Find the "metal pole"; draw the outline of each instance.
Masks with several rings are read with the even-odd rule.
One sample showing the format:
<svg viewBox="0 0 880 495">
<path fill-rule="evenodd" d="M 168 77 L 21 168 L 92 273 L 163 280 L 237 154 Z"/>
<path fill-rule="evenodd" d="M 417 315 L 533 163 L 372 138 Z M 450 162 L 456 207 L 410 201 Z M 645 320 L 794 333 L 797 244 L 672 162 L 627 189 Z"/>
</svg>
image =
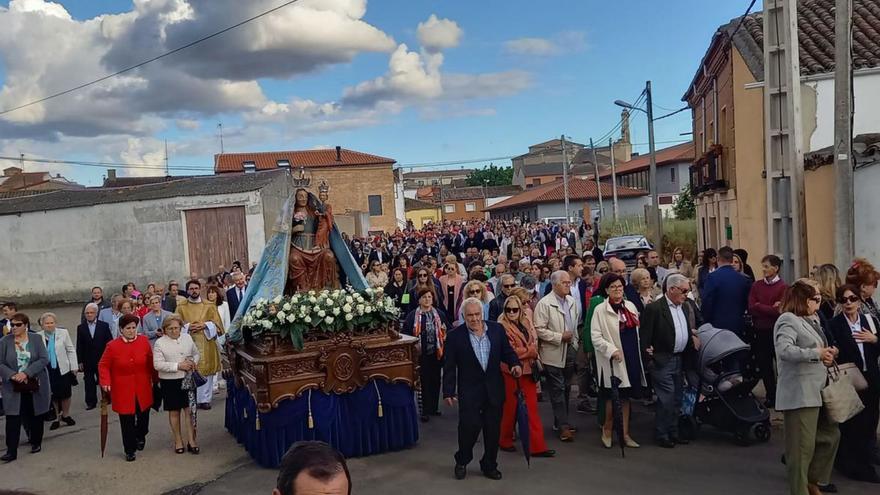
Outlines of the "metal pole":
<svg viewBox="0 0 880 495">
<path fill-rule="evenodd" d="M 561 134 L 562 156 L 563 179 L 564 193 L 564 199 L 566 218 L 566 223 L 570 220 L 569 202 L 569 192 L 568 175 L 567 152 L 565 136 Z"/>
<path fill-rule="evenodd" d="M 852 0 L 835 0 L 835 79 L 834 83 L 835 93 L 835 167 L 836 183 L 834 199 L 835 223 L 836 231 L 834 236 L 835 250 L 835 264 L 839 267 L 848 266 L 854 256 L 854 191 L 853 186 L 854 176 L 852 156 L 852 81 L 851 77 L 852 59 L 851 45 L 852 41 Z"/>
<path fill-rule="evenodd" d="M 166 177 L 170 176 L 169 162 L 168 158 L 168 154 L 167 139 L 164 140 L 165 156 L 164 158 L 165 166 Z"/>
<path fill-rule="evenodd" d="M 597 190 L 599 206 L 599 218 L 604 220 L 604 212 L 603 197 L 601 187 L 597 157 L 594 144 L 592 138 L 590 140 L 590 145 L 592 152 L 592 158 L 594 165 L 594 171 Z"/>
<path fill-rule="evenodd" d="M 646 108 L 648 124 L 650 164 L 649 173 L 649 183 L 652 206 L 652 211 L 653 221 L 656 226 L 656 248 L 662 250 L 663 231 L 662 220 L 658 199 L 657 187 L 656 158 L 654 132 L 653 110 L 651 81 L 646 81 Z"/>
<path fill-rule="evenodd" d="M 612 138 L 609 138 L 609 148 L 611 152 L 611 171 L 612 181 L 613 203 L 613 218 L 616 223 L 618 219 L 619 212 L 618 207 L 617 184 L 616 179 L 615 158 L 614 153 L 613 142 Z"/>
</svg>

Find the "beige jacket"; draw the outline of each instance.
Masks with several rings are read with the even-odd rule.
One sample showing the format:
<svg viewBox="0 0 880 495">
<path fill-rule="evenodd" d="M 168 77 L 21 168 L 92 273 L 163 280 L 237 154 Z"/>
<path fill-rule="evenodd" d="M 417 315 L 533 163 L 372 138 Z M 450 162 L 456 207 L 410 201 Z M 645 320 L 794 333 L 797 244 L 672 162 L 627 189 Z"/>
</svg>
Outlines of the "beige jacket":
<svg viewBox="0 0 880 495">
<path fill-rule="evenodd" d="M 575 326 L 572 330 L 573 336 L 572 340 L 568 343 L 562 342 L 562 335 L 565 329 L 565 315 L 556 295 L 552 292 L 543 297 L 537 304 L 534 310 L 533 319 L 539 342 L 539 359 L 543 364 L 560 368 L 565 366 L 569 344 L 575 349 L 578 349 L 577 307 L 575 299 L 571 296 L 565 296 L 568 302 L 571 319 Z"/>
<path fill-rule="evenodd" d="M 612 365 L 611 357 L 614 352 L 622 349 L 620 334 L 620 322 L 618 314 L 614 311 L 607 299 L 595 308 L 591 322 L 591 336 L 596 355 L 596 360 L 600 374 L 598 378 L 602 387 L 611 388 Z M 621 380 L 620 388 L 627 388 L 631 387 L 627 371 L 625 360 L 613 361 L 613 374 Z M 625 307 L 634 314 L 638 314 L 636 307 L 629 300 L 624 300 Z M 641 385 L 646 387 L 647 383 L 644 374 L 644 366 L 642 362 Z M 641 362 L 641 352 L 639 358 Z"/>
</svg>

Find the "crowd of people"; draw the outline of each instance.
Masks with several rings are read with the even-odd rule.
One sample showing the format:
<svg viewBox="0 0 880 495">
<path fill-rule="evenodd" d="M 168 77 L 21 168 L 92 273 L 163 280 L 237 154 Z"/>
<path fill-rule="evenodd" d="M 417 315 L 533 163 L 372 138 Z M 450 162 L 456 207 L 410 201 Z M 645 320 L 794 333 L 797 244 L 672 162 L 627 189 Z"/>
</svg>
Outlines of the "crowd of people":
<svg viewBox="0 0 880 495">
<path fill-rule="evenodd" d="M 771 254 L 762 258 L 758 275 L 748 263 L 748 253 L 730 248 L 706 249 L 691 261 L 687 247 L 674 249 L 665 263 L 657 250 L 641 252 L 630 265 L 618 258 L 605 259 L 593 226 L 491 221 L 446 222 L 361 238 L 345 238 L 370 287 L 382 288 L 400 309 L 403 332 L 418 338 L 421 389 L 419 399 L 421 422 L 440 415 L 440 399 L 459 407 L 459 449 L 455 457 L 455 477 L 464 479 L 478 434 L 483 433 L 485 452 L 479 466 L 487 477 L 498 480 L 497 450 L 514 451 L 515 395 L 522 392 L 528 416 L 531 456 L 555 457 L 545 436 L 538 401 L 550 401 L 554 435 L 562 442 L 574 442 L 578 432 L 570 416 L 572 398 L 577 412 L 598 414 L 597 439 L 605 448 L 613 447 L 611 400 L 612 387 L 622 406 L 622 442 L 626 448 L 640 448 L 629 427 L 631 404 L 637 401 L 655 406 L 654 442 L 665 449 L 688 444 L 690 440 L 679 428 L 686 372 L 701 344 L 697 331 L 704 323 L 733 332 L 751 346 L 754 368 L 763 383 L 765 405 L 785 414 L 786 466 L 793 494 L 832 491 L 831 469 L 858 480 L 878 482 L 876 434 L 880 396 L 877 326 L 878 309 L 872 297 L 880 275 L 867 260 L 856 260 L 842 273 L 832 265 L 815 266 L 810 276 L 788 285 L 779 277 L 783 261 Z M 249 275 L 236 263 L 203 281 L 194 276 L 180 292 L 177 282 L 169 281 L 166 288 L 151 283 L 142 294 L 130 283 L 107 301 L 96 286 L 77 331 L 76 347 L 52 314 L 43 314 L 37 336 L 28 333 L 30 320 L 10 303 L 3 307 L 8 335 L 0 343 L 0 367 L 7 418 L 7 461 L 16 458 L 15 433 L 23 424 L 29 432 L 32 448 L 39 452 L 41 429 L 36 419 L 52 408 L 55 414 L 51 429 L 69 423 L 70 384 L 81 371 L 87 408 L 97 406 L 99 384 L 121 419 L 126 456 L 132 459 L 144 445 L 150 410 L 160 396 L 169 412 L 177 452 L 197 452 L 194 409 L 209 409 L 214 377 L 220 368 L 218 344 L 246 289 Z M 830 423 L 822 412 L 821 392 L 829 366 L 846 366 L 858 369 L 869 385 L 858 392 L 865 410 L 840 425 Z M 51 386 L 28 391 L 16 385 L 42 376 Z"/>
</svg>

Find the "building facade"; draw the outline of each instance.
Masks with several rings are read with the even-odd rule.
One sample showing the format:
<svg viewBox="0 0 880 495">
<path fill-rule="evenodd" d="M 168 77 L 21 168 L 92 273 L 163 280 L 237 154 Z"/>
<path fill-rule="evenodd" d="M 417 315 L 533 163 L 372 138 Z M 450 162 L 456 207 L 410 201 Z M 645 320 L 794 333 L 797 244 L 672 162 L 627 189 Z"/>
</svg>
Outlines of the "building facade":
<svg viewBox="0 0 880 495">
<path fill-rule="evenodd" d="M 411 223 L 416 228 L 420 228 L 431 223 L 435 224 L 440 222 L 442 218 L 441 210 L 440 206 L 435 204 L 421 201 L 415 199 L 405 198 L 406 220 Z"/>
<path fill-rule="evenodd" d="M 462 169 L 439 170 L 433 171 L 412 171 L 403 173 L 404 190 L 413 190 L 428 186 L 451 187 L 464 187 L 466 178 L 475 170 L 462 168 Z"/>
<path fill-rule="evenodd" d="M 473 186 L 475 187 L 451 188 L 441 188 L 441 199 L 440 204 L 444 220 L 459 221 L 484 219 L 486 210 L 491 200 L 499 198 L 509 197 L 519 192 L 520 188 L 513 186 L 491 186 L 487 187 Z"/>
<path fill-rule="evenodd" d="M 8 167 L 3 170 L 3 174 L 0 178 L 0 193 L 10 193 L 24 191 L 51 191 L 83 188 L 83 186 L 67 179 L 58 174 L 53 175 L 48 172 L 24 172 L 20 167 Z"/>
</svg>

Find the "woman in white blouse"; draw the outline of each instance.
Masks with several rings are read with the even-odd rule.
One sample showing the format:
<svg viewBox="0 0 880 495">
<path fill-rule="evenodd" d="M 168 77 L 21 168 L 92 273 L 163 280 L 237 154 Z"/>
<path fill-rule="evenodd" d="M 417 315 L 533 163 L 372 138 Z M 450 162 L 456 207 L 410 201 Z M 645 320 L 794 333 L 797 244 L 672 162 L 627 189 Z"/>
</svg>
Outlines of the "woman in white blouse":
<svg viewBox="0 0 880 495">
<path fill-rule="evenodd" d="M 186 450 L 183 444 L 181 423 L 189 424 L 188 419 L 190 415 L 188 393 L 181 386 L 186 373 L 196 369 L 199 358 L 198 350 L 189 334 L 182 333 L 184 322 L 178 315 L 173 314 L 165 318 L 162 325 L 163 335 L 156 342 L 153 352 L 153 364 L 159 375 L 164 409 L 169 412 L 169 420 L 175 442 L 174 449 L 177 454 L 182 454 Z M 198 449 L 196 445 L 194 428 L 190 425 L 187 429 L 187 447 L 191 451 Z"/>
</svg>

